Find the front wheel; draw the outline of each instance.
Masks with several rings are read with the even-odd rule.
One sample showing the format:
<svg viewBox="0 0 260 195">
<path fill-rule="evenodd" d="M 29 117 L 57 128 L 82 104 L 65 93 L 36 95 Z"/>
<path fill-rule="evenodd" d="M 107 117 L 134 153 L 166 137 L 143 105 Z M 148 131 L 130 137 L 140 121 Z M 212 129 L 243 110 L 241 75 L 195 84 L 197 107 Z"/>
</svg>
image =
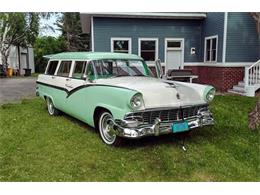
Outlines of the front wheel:
<svg viewBox="0 0 260 195">
<path fill-rule="evenodd" d="M 47 97 L 46 100 L 48 112 L 51 116 L 55 116 L 60 114 L 58 113 L 60 113 L 58 109 L 56 109 L 51 99 L 52 98 Z"/>
<path fill-rule="evenodd" d="M 110 145 L 117 146 L 121 144 L 122 138 L 118 137 L 115 133 L 113 127 L 113 121 L 112 123 L 113 118 L 112 114 L 106 111 L 104 112 L 102 112 L 99 117 L 98 126 L 99 133 L 102 140 L 102 141 L 108 145 Z"/>
</svg>

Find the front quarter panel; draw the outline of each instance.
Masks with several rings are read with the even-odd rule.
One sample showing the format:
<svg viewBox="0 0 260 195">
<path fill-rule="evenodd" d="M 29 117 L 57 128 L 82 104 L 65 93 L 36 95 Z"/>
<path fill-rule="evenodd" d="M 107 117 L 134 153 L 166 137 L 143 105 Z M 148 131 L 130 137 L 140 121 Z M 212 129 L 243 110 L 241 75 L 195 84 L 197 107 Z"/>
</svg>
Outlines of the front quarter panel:
<svg viewBox="0 0 260 195">
<path fill-rule="evenodd" d="M 122 119 L 126 113 L 130 111 L 129 103 L 130 99 L 137 92 L 132 90 L 121 88 L 110 86 L 105 86 L 91 85 L 80 89 L 69 96 L 66 100 L 70 110 L 69 111 L 70 114 L 79 119 L 88 123 L 89 125 L 94 126 L 93 115 L 94 117 L 94 112 L 97 107 L 102 107 L 108 110 L 112 113 L 113 117 L 117 119 Z"/>
</svg>

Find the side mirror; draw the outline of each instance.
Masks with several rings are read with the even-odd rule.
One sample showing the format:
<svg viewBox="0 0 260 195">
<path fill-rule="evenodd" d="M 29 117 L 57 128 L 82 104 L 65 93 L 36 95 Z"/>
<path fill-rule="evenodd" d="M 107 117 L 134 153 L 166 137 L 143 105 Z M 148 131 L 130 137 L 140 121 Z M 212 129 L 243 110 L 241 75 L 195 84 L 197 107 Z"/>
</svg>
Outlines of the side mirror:
<svg viewBox="0 0 260 195">
<path fill-rule="evenodd" d="M 157 59 L 155 62 L 156 72 L 157 78 L 163 78 L 163 70 L 160 59 Z"/>
</svg>

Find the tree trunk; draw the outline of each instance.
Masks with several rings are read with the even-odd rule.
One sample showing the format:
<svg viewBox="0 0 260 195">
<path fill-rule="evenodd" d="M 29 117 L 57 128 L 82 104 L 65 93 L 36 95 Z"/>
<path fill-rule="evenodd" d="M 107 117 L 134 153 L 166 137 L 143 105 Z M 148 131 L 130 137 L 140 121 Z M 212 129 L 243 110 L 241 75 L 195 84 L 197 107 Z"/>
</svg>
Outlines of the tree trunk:
<svg viewBox="0 0 260 195">
<path fill-rule="evenodd" d="M 8 60 L 8 59 L 10 52 L 10 46 L 2 48 L 1 53 L 2 63 L 4 67 L 5 65 L 6 70 L 7 69 L 9 65 Z"/>
<path fill-rule="evenodd" d="M 249 123 L 249 125 L 248 125 L 250 129 L 255 130 L 258 128 L 260 128 L 260 100 L 259 98 L 256 106 L 253 110 L 253 111 L 249 113 L 248 117 Z"/>
</svg>

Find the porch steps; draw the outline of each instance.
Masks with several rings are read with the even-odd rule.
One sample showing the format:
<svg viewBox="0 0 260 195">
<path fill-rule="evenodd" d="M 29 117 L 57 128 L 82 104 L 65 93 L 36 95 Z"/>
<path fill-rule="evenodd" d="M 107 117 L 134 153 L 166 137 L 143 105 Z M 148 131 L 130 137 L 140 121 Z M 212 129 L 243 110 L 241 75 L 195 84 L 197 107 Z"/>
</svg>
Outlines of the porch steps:
<svg viewBox="0 0 260 195">
<path fill-rule="evenodd" d="M 245 96 L 255 97 L 255 92 L 260 89 L 260 60 L 259 60 L 256 62 L 249 67 L 245 67 L 245 71 L 244 80 L 237 83 L 239 84 L 235 85 L 234 85 L 232 89 L 228 90 L 228 92 Z"/>
</svg>

